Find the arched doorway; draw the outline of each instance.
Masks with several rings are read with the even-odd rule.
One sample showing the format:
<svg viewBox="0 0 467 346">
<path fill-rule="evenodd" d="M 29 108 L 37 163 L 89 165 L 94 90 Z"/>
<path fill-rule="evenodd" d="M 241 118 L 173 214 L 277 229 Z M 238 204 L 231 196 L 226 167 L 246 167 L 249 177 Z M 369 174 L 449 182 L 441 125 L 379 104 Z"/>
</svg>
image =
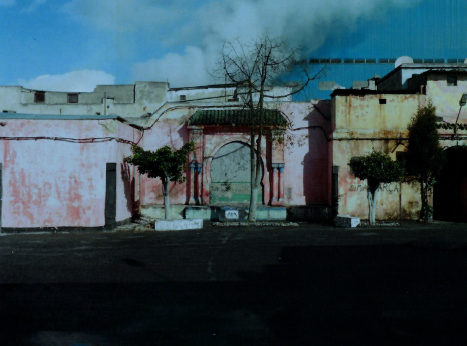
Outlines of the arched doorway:
<svg viewBox="0 0 467 346">
<path fill-rule="evenodd" d="M 232 142 L 225 145 L 219 149 L 212 160 L 211 169 L 210 204 L 245 204 L 249 203 L 251 195 L 250 187 L 251 183 L 250 147 L 244 143 L 238 142 Z M 261 203 L 263 194 L 263 187 L 261 184 L 257 200 Z M 263 176 L 264 169 L 262 168 L 261 176 Z"/>
<path fill-rule="evenodd" d="M 434 186 L 433 195 L 434 219 L 446 221 L 467 222 L 467 148 L 463 147 L 452 147 L 445 150 L 448 161 L 438 177 Z"/>
</svg>

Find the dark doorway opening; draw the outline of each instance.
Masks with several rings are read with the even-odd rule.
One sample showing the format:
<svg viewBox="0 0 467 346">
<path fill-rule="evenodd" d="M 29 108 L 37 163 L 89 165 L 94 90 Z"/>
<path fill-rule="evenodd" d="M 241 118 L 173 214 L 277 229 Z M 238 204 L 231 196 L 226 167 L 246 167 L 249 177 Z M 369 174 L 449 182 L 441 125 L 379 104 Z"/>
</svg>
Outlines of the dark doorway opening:
<svg viewBox="0 0 467 346">
<path fill-rule="evenodd" d="M 445 151 L 448 161 L 438 177 L 434 186 L 433 195 L 434 219 L 444 221 L 467 222 L 467 148 L 458 146 L 449 148 Z"/>
<path fill-rule="evenodd" d="M 115 228 L 116 220 L 116 163 L 106 163 L 106 183 L 105 206 L 105 229 L 109 230 Z"/>
</svg>

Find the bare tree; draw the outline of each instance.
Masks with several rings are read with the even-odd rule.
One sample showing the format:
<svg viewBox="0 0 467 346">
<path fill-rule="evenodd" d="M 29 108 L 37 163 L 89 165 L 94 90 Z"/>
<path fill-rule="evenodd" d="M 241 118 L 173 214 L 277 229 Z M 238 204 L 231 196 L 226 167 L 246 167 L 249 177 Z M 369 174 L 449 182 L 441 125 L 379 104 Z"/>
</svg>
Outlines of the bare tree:
<svg viewBox="0 0 467 346">
<path fill-rule="evenodd" d="M 238 39 L 224 42 L 221 52 L 220 66 L 215 75 L 224 77 L 226 82 L 236 84 L 238 91 L 237 95 L 244 109 L 249 110 L 250 141 L 251 181 L 251 192 L 248 221 L 256 221 L 256 214 L 258 199 L 258 194 L 261 182 L 261 145 L 265 130 L 265 100 L 283 99 L 304 89 L 310 81 L 317 78 L 323 70 L 321 70 L 313 76 L 309 75 L 306 62 L 300 67 L 300 53 L 298 48 L 291 48 L 287 46 L 286 42 L 278 39 L 270 38 L 267 34 L 250 43 L 243 42 Z M 298 68 L 301 70 L 302 82 L 294 83 L 294 87 L 282 95 L 274 95 L 269 93 L 282 76 Z"/>
</svg>

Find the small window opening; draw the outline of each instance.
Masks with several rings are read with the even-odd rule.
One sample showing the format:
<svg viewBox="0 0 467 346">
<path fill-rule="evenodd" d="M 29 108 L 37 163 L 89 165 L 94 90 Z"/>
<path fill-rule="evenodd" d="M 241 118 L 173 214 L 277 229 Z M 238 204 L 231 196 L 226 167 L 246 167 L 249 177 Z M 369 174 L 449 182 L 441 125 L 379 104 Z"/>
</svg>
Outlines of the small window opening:
<svg viewBox="0 0 467 346">
<path fill-rule="evenodd" d="M 386 99 L 379 99 L 379 104 L 386 104 Z"/>
<path fill-rule="evenodd" d="M 180 101 L 186 101 L 186 95 L 180 95 Z"/>
<path fill-rule="evenodd" d="M 45 101 L 45 92 L 41 91 L 36 91 L 34 95 L 34 102 L 37 103 L 44 103 Z"/>
<path fill-rule="evenodd" d="M 67 102 L 70 103 L 78 103 L 78 94 L 76 93 L 69 93 L 67 96 Z"/>
<path fill-rule="evenodd" d="M 447 86 L 457 86 L 457 76 L 455 75 L 448 75 L 447 78 Z"/>
</svg>

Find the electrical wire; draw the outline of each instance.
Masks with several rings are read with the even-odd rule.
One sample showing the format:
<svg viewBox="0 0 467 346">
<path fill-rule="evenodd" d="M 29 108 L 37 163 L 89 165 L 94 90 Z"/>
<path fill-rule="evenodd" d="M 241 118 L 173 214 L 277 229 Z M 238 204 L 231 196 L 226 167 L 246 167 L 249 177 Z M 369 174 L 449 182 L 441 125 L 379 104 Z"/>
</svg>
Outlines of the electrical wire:
<svg viewBox="0 0 467 346">
<path fill-rule="evenodd" d="M 106 142 L 114 140 L 117 142 L 122 143 L 133 145 L 137 145 L 135 142 L 120 138 L 112 137 L 88 138 L 76 138 L 54 137 L 46 137 L 42 136 L 38 137 L 22 137 L 16 136 L 18 137 L 0 137 L 0 140 L 35 140 L 33 141 L 40 140 L 46 140 L 61 141 L 73 143 L 78 143 L 82 144 Z"/>
</svg>

